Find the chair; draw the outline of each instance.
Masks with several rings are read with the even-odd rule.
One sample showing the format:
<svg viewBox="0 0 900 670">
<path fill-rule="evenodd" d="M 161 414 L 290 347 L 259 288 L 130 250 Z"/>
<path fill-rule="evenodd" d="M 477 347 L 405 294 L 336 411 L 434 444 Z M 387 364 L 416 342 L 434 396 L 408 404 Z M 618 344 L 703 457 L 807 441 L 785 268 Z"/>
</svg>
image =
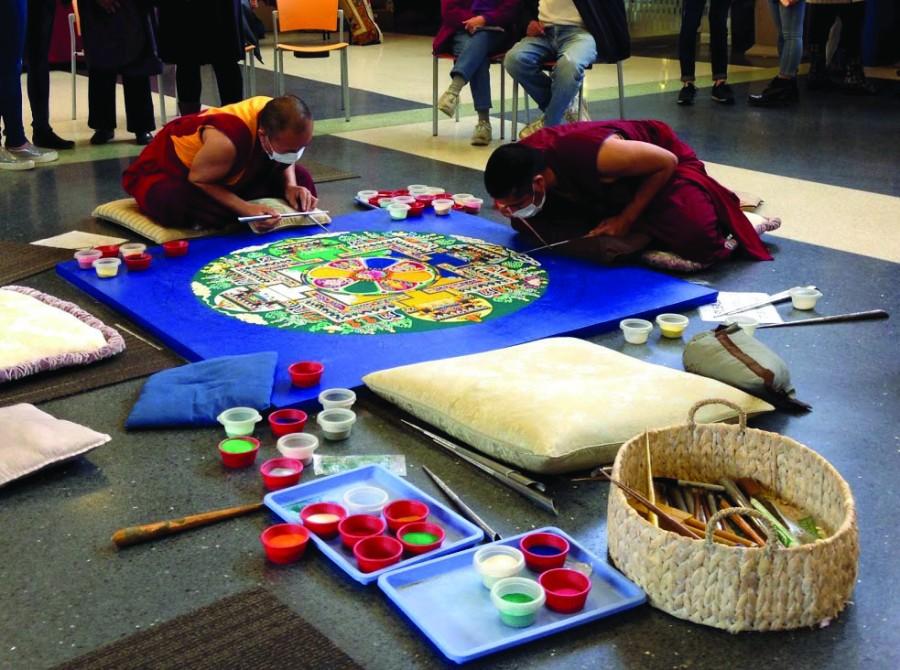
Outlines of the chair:
<svg viewBox="0 0 900 670">
<path fill-rule="evenodd" d="M 77 116 L 77 94 L 76 71 L 76 57 L 84 57 L 84 50 L 78 51 L 76 47 L 77 43 L 76 38 L 81 36 L 80 13 L 79 15 L 77 0 L 72 0 L 72 11 L 68 16 L 70 44 L 70 67 L 72 87 L 72 110 L 71 117 L 74 121 Z M 161 74 L 157 76 L 157 83 L 161 121 L 163 125 L 167 122 L 167 116 L 162 76 Z"/>
<path fill-rule="evenodd" d="M 623 69 L 622 60 L 616 63 L 617 68 L 619 111 L 620 120 L 625 118 L 624 109 L 624 88 Z M 513 99 L 511 136 L 514 140 L 517 136 L 518 114 L 518 91 L 519 85 L 515 78 L 513 81 Z M 550 61 L 543 64 L 543 69 L 552 70 L 555 65 L 555 61 Z M 579 91 L 579 109 L 583 100 L 583 81 Z M 527 93 L 524 94 L 526 115 L 528 114 L 528 98 Z"/>
<path fill-rule="evenodd" d="M 244 47 L 243 76 L 243 94 L 245 99 L 256 95 L 255 53 L 257 47 L 253 44 L 249 44 Z"/>
<path fill-rule="evenodd" d="M 448 53 L 436 54 L 433 57 L 433 136 L 438 136 L 438 88 L 439 68 L 438 64 L 440 60 L 450 60 L 455 63 L 456 57 Z M 501 69 L 500 88 L 500 139 L 505 139 L 505 84 L 506 72 L 503 62 L 506 52 L 490 56 L 489 61 L 490 65 L 499 64 Z M 459 122 L 459 109 L 457 106 L 456 117 L 456 121 Z"/>
<path fill-rule="evenodd" d="M 338 0 L 277 0 L 277 10 L 273 12 L 274 40 L 275 94 L 284 95 L 284 52 L 289 51 L 302 58 L 327 56 L 334 51 L 341 51 L 341 70 L 342 108 L 345 113 L 345 120 L 350 121 L 348 73 L 348 53 L 349 43 L 344 41 L 344 13 L 338 6 Z M 281 33 L 292 31 L 338 32 L 338 42 L 324 45 L 293 45 L 280 42 Z"/>
</svg>

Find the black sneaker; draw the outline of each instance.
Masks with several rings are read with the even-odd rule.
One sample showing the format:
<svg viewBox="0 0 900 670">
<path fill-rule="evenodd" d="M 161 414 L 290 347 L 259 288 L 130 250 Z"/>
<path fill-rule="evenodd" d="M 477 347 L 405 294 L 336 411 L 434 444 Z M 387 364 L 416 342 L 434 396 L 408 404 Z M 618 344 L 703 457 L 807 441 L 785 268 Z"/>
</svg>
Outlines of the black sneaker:
<svg viewBox="0 0 900 670">
<path fill-rule="evenodd" d="M 730 86 L 725 82 L 721 82 L 714 85 L 712 89 L 711 96 L 713 100 L 719 103 L 727 105 L 733 105 L 735 102 L 734 94 Z"/>
<path fill-rule="evenodd" d="M 678 94 L 677 104 L 682 105 L 693 105 L 697 90 L 693 83 L 687 81 Z"/>
<path fill-rule="evenodd" d="M 751 106 L 764 107 L 770 107 L 787 106 L 797 101 L 799 96 L 796 78 L 785 79 L 785 78 L 776 77 L 772 81 L 761 93 L 748 95 L 748 102 Z"/>
<path fill-rule="evenodd" d="M 33 131 L 33 143 L 37 146 L 44 148 L 60 150 L 68 150 L 73 149 L 75 145 L 74 141 L 62 139 L 51 129 L 47 128 Z"/>
</svg>

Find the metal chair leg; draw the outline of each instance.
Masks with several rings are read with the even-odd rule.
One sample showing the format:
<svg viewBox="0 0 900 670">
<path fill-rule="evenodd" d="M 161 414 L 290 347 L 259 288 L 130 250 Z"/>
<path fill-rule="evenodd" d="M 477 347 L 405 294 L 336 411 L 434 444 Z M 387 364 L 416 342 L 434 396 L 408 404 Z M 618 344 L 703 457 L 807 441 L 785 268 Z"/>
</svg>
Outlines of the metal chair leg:
<svg viewBox="0 0 900 670">
<path fill-rule="evenodd" d="M 245 100 L 249 97 L 249 71 L 248 52 L 245 51 L 244 56 L 243 62 L 242 83 L 242 95 Z"/>
<path fill-rule="evenodd" d="M 68 15 L 70 46 L 70 64 L 72 89 L 71 112 L 71 119 L 76 120 L 77 105 L 76 98 L 76 87 L 77 83 L 76 76 L 76 51 L 75 28 L 75 16 L 73 12 Z"/>
<path fill-rule="evenodd" d="M 517 81 L 514 77 L 513 82 L 512 109 L 511 118 L 511 130 L 510 137 L 512 141 L 515 141 L 517 137 L 518 115 L 518 92 L 519 86 Z"/>
<path fill-rule="evenodd" d="M 501 140 L 505 139 L 505 66 L 501 61 L 500 66 L 500 136 Z"/>
<path fill-rule="evenodd" d="M 159 101 L 161 121 L 164 126 L 167 122 L 167 113 L 163 85 L 163 81 L 162 74 L 157 74 L 157 82 Z"/>
<path fill-rule="evenodd" d="M 623 66 L 622 61 L 618 61 L 617 64 L 618 88 L 619 98 L 619 113 L 620 119 L 625 119 L 624 104 L 624 87 Z"/>
<path fill-rule="evenodd" d="M 437 90 L 438 86 L 438 58 L 433 55 L 433 88 L 432 123 L 432 134 L 435 138 L 438 134 L 438 111 L 437 106 L 438 98 L 438 94 Z"/>
<path fill-rule="evenodd" d="M 349 80 L 348 65 L 348 46 L 341 50 L 341 64 L 342 92 L 343 106 L 345 113 L 345 121 L 350 122 Z"/>
</svg>

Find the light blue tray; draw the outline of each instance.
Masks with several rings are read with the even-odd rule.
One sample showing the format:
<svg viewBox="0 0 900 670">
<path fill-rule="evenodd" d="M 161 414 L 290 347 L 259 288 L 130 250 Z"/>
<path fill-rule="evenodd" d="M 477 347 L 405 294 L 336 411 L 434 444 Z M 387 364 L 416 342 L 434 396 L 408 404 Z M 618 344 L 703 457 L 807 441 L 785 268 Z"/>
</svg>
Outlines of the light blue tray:
<svg viewBox="0 0 900 670">
<path fill-rule="evenodd" d="M 645 602 L 646 597 L 642 590 L 609 565 L 586 550 L 562 530 L 554 527 L 546 527 L 493 543 L 518 547 L 519 540 L 526 535 L 537 532 L 550 532 L 565 538 L 570 544 L 569 559 L 592 566 L 592 587 L 584 609 L 578 613 L 560 614 L 543 607 L 538 613 L 534 624 L 526 628 L 511 628 L 501 623 L 498 613 L 472 562 L 476 547 L 402 569 L 389 571 L 378 579 L 378 585 L 385 594 L 430 641 L 450 660 L 463 663 L 635 607 Z M 539 574 L 526 569 L 522 575 L 536 580 Z"/>
<path fill-rule="evenodd" d="M 263 502 L 269 509 L 286 522 L 299 523 L 299 512 L 302 507 L 313 502 L 335 502 L 341 504 L 344 492 L 351 487 L 365 484 L 379 487 L 387 492 L 390 500 L 411 499 L 420 500 L 429 506 L 430 514 L 428 520 L 441 526 L 445 532 L 445 540 L 441 547 L 421 556 L 408 558 L 379 571 L 364 573 L 358 570 L 352 552 L 344 548 L 339 537 L 324 539 L 312 533 L 311 538 L 326 557 L 353 579 L 363 584 L 369 584 L 386 572 L 473 546 L 481 542 L 484 536 L 482 530 L 408 482 L 378 465 L 368 465 L 354 470 L 317 479 L 313 481 L 267 494 Z"/>
</svg>

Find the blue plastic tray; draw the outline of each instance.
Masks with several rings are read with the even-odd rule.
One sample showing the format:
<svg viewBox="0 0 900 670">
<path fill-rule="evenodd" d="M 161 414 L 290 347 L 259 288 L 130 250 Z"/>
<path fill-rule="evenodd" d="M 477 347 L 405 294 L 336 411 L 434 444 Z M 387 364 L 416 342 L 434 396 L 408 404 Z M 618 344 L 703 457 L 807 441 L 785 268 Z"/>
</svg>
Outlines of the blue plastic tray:
<svg viewBox="0 0 900 670">
<path fill-rule="evenodd" d="M 299 511 L 303 506 L 315 502 L 336 502 L 342 504 L 343 492 L 352 487 L 365 484 L 380 487 L 388 493 L 390 500 L 403 499 L 415 499 L 426 503 L 430 509 L 429 521 L 435 522 L 444 529 L 446 537 L 441 547 L 424 555 L 408 558 L 379 571 L 364 573 L 358 570 L 353 554 L 342 546 L 340 536 L 325 540 L 312 533 L 311 538 L 326 557 L 357 582 L 368 585 L 386 572 L 417 563 L 473 546 L 482 541 L 484 535 L 481 529 L 406 481 L 378 465 L 369 465 L 350 471 L 321 478 L 311 482 L 280 490 L 266 495 L 263 502 L 269 509 L 285 521 L 295 523 L 299 522 Z"/>
<path fill-rule="evenodd" d="M 458 663 L 463 663 L 635 607 L 645 602 L 646 597 L 642 590 L 609 565 L 586 550 L 562 530 L 554 527 L 546 527 L 493 543 L 518 547 L 519 540 L 526 535 L 537 532 L 549 532 L 564 537 L 571 544 L 569 559 L 592 565 L 592 586 L 585 608 L 578 613 L 562 614 L 541 607 L 533 625 L 519 629 L 503 625 L 490 597 L 473 565 L 474 548 L 405 568 L 387 572 L 379 578 L 378 585 L 385 594 L 447 658 Z M 526 569 L 522 575 L 536 579 L 539 574 Z"/>
</svg>

